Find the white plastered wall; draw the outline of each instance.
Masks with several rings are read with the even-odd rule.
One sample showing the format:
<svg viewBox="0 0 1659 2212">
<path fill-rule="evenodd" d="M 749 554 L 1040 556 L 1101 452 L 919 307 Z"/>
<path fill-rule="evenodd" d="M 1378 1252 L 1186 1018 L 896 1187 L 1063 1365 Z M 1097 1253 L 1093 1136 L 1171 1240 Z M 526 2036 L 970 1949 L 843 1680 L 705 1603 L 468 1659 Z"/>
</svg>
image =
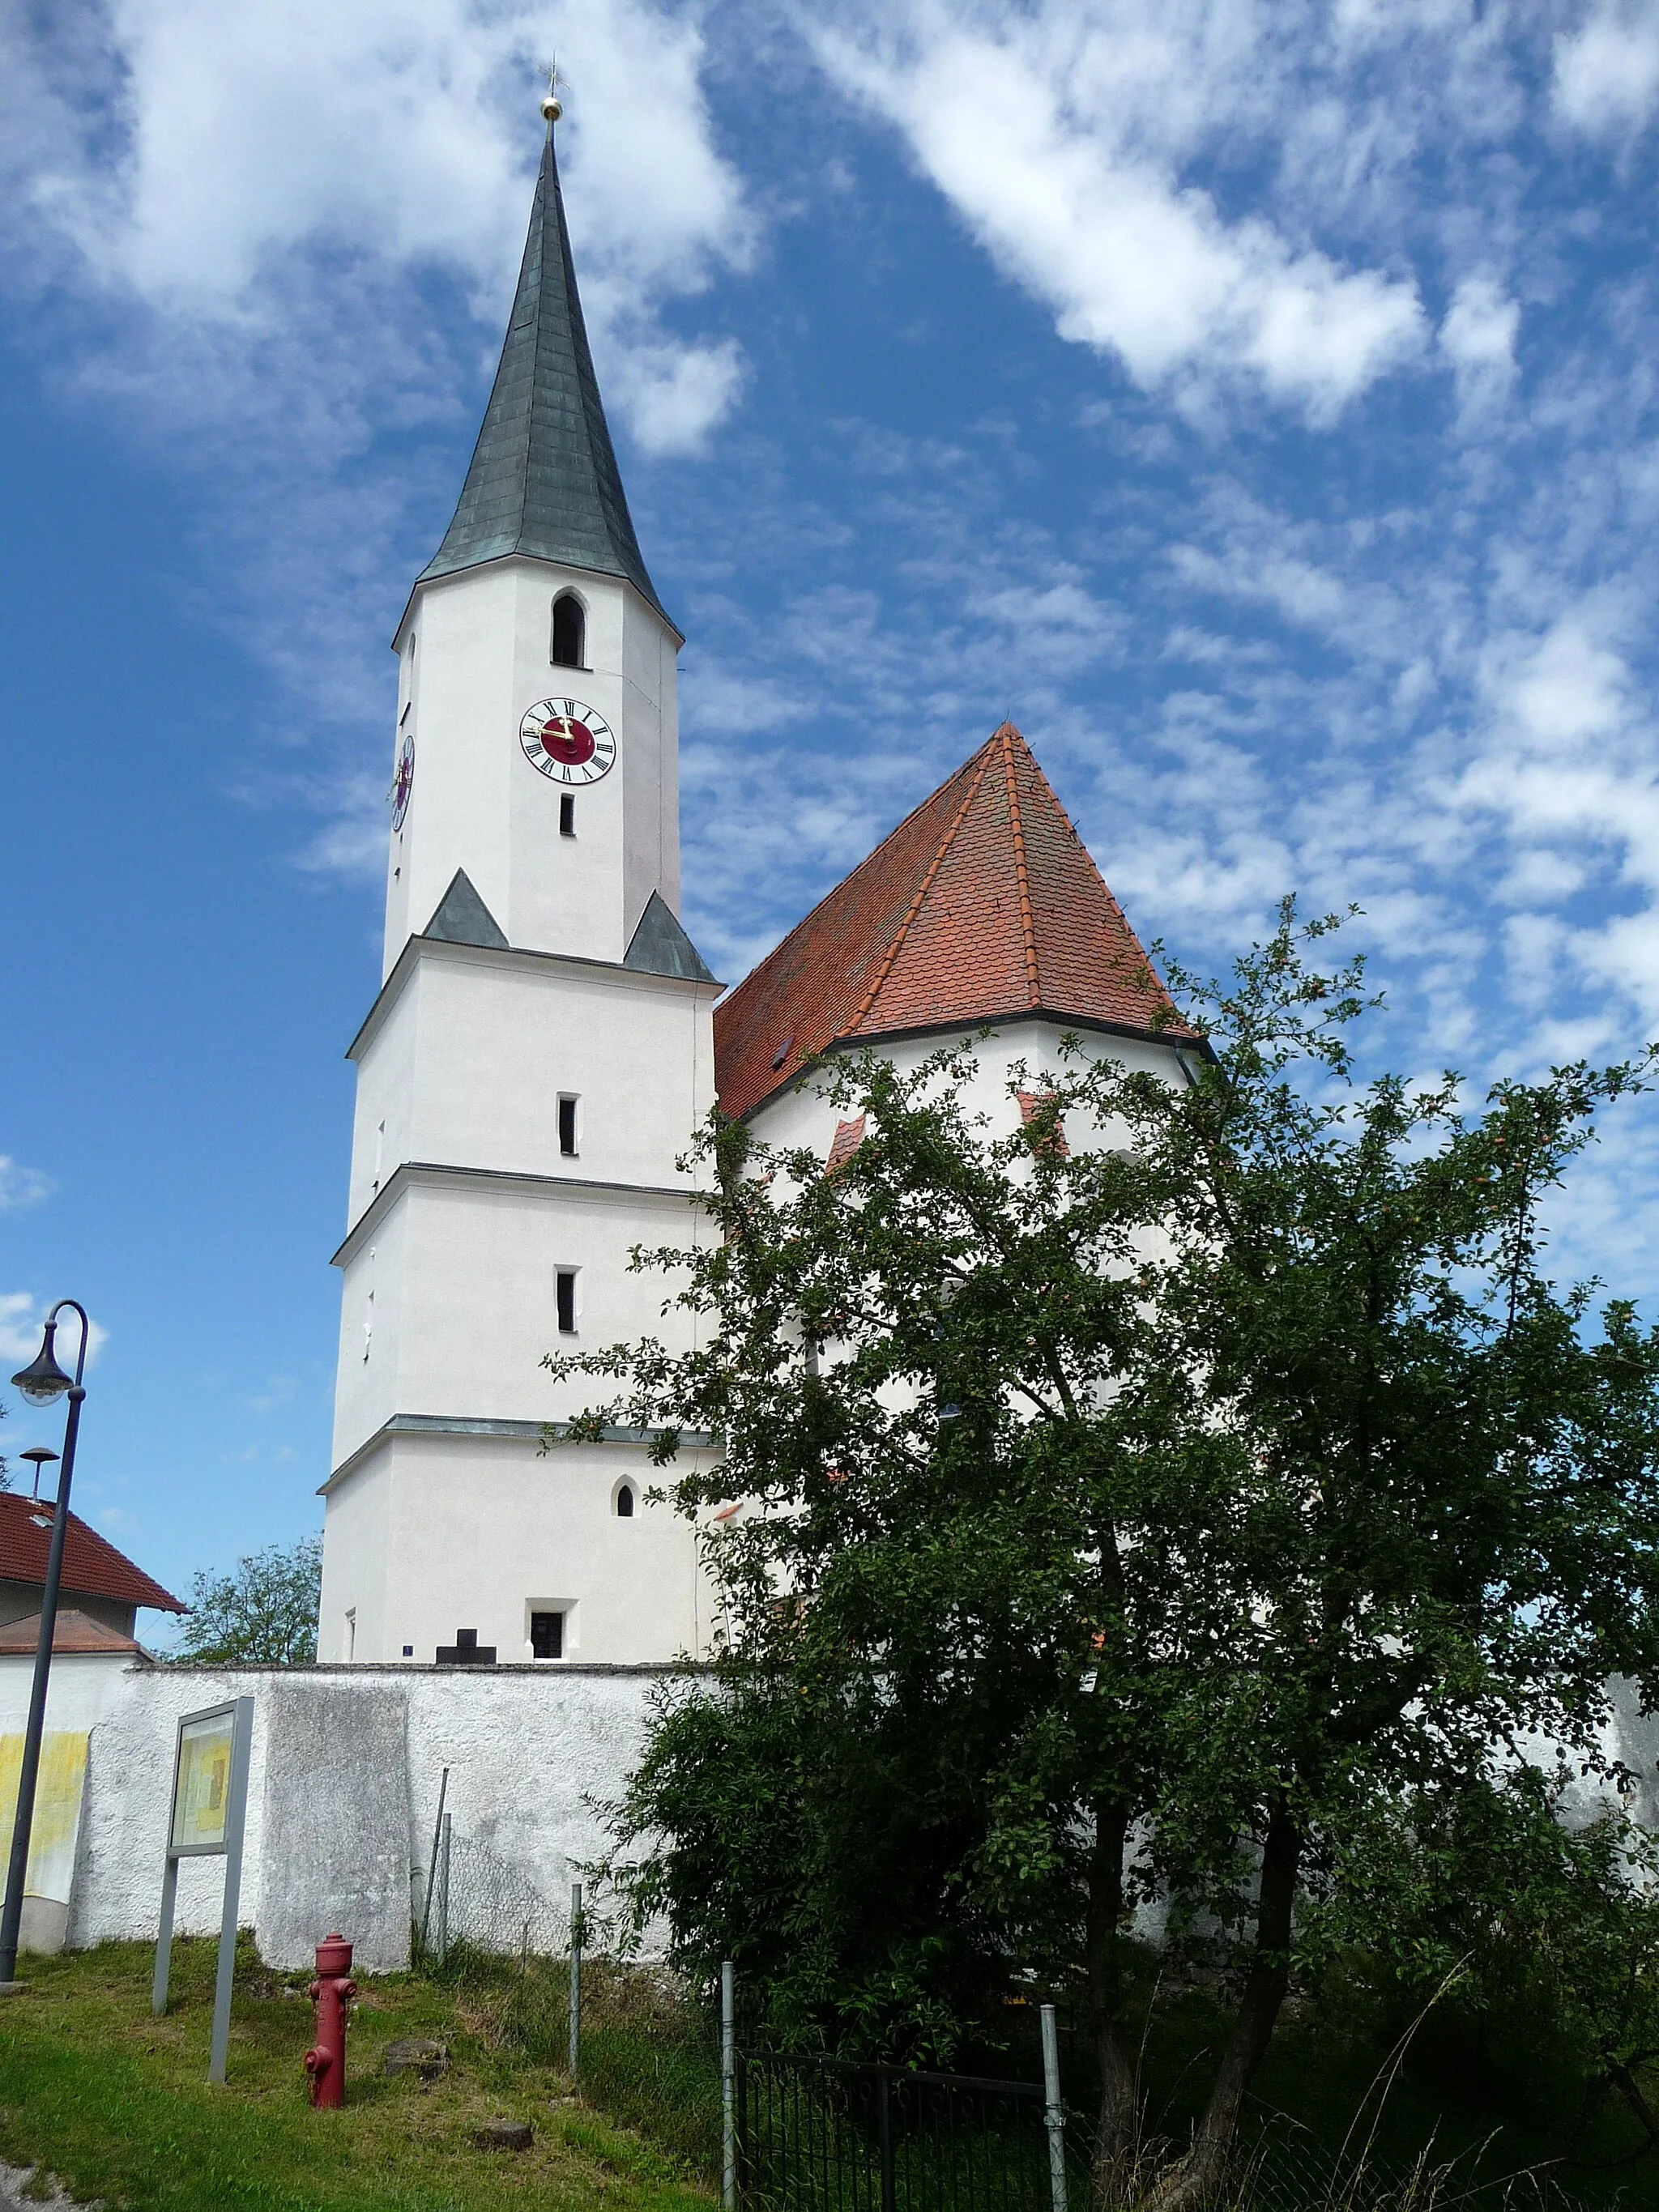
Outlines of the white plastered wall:
<svg viewBox="0 0 1659 2212">
<path fill-rule="evenodd" d="M 693 1526 L 650 1492 L 702 1463 L 696 1451 L 685 1452 L 667 1474 L 652 1468 L 642 1445 L 555 1443 L 544 1453 L 534 1437 L 392 1431 L 329 1491 L 330 1544 L 322 1599 L 320 1657 L 345 1659 L 347 1606 L 356 1610 L 354 1656 L 360 1662 L 413 1658 L 428 1663 L 466 1627 L 505 1664 L 535 1663 L 550 1672 L 585 1660 L 625 1665 L 665 1662 L 700 1653 L 707 1641 L 710 1611 Z M 533 1663 L 529 1616 L 538 1610 L 565 1614 L 563 1659 Z M 634 1513 L 616 1512 L 617 1487 L 624 1479 L 634 1494 Z"/>
<path fill-rule="evenodd" d="M 360 1971 L 394 1971 L 408 1963 L 411 1911 L 418 1908 L 443 1767 L 451 1769 L 447 1804 L 459 1834 L 476 1839 L 551 1907 L 553 1923 L 580 1865 L 604 1856 L 607 1839 L 589 1802 L 616 1798 L 638 1757 L 660 1669 L 460 1671 L 358 1668 L 168 1668 L 61 1659 L 56 1662 L 48 1728 L 91 1729 L 88 1782 L 67 1936 L 73 1948 L 110 1940 L 153 1940 L 156 1934 L 174 1737 L 179 1715 L 249 1694 L 255 1705 L 240 1921 L 253 1927 L 263 1956 L 282 1968 L 308 1966 L 315 1943 L 337 1926 L 356 1942 Z M 216 1934 L 222 1893 L 222 1861 L 208 1857 L 182 1863 L 176 1927 L 182 1935 Z M 21 1728 L 28 1701 L 31 1662 L 0 1658 L 0 1733 Z M 502 1948 L 517 1948 L 515 1929 L 503 1929 Z"/>
<path fill-rule="evenodd" d="M 678 911 L 679 871 L 674 690 L 678 639 L 634 587 L 616 579 L 514 556 L 418 586 L 399 631 L 399 714 L 415 737 L 415 776 L 404 823 L 390 836 L 384 971 L 389 974 L 409 936 L 424 931 L 458 868 L 463 869 L 513 946 L 617 962 L 653 888 Z M 560 783 L 540 775 L 523 755 L 517 732 L 525 712 L 542 698 L 570 696 L 595 709 L 617 733 L 619 764 L 598 783 L 575 788 L 575 836 L 559 833 Z M 550 659 L 552 601 L 568 588 L 585 607 L 586 668 L 556 667 Z"/>
</svg>

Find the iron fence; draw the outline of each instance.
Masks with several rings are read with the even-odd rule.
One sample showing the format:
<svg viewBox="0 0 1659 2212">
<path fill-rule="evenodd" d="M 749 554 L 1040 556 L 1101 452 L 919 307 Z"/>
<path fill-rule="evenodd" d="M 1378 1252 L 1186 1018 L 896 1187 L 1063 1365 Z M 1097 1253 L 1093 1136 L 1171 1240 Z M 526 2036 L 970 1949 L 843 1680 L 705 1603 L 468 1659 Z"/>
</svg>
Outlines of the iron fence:
<svg viewBox="0 0 1659 2212">
<path fill-rule="evenodd" d="M 1056 2212 L 1053 2123 L 1042 2086 L 769 2051 L 735 2049 L 733 2088 L 735 2106 L 735 2198 L 744 2212 Z M 1063 2179 L 1058 2193 L 1057 2212 L 1064 2212 Z"/>
</svg>

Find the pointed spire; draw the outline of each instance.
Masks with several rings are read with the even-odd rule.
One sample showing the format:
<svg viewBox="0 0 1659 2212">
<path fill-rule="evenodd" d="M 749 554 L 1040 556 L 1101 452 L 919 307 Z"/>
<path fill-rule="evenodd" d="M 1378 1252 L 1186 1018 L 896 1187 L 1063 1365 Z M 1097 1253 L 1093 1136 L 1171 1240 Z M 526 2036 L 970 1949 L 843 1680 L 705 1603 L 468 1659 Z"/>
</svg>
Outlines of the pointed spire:
<svg viewBox="0 0 1659 2212">
<path fill-rule="evenodd" d="M 425 582 L 514 552 L 628 580 L 662 613 L 638 545 L 603 409 L 583 320 L 557 173 L 550 93 L 547 134 L 513 311 L 484 420 L 454 515 L 439 550 L 417 580 Z"/>
</svg>

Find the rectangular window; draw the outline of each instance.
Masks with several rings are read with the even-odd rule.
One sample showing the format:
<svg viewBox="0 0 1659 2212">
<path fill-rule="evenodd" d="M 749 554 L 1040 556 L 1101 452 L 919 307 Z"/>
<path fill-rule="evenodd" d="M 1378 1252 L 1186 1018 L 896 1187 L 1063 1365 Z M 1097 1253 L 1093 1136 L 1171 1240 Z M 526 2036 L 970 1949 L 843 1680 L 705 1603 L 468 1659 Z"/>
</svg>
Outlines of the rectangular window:
<svg viewBox="0 0 1659 2212">
<path fill-rule="evenodd" d="M 561 1094 L 557 1103 L 558 1141 L 561 1155 L 574 1158 L 578 1152 L 577 1111 L 578 1101 L 574 1095 Z"/>
<path fill-rule="evenodd" d="M 576 1271 L 562 1269 L 556 1273 L 556 1310 L 558 1331 L 562 1334 L 574 1334 L 576 1330 Z"/>
<path fill-rule="evenodd" d="M 560 1611 L 532 1612 L 530 1618 L 531 1642 L 533 1658 L 538 1659 L 557 1659 L 562 1657 L 564 1616 Z"/>
<path fill-rule="evenodd" d="M 560 799 L 559 828 L 561 836 L 574 837 L 574 799 L 573 794 L 564 793 Z"/>
</svg>

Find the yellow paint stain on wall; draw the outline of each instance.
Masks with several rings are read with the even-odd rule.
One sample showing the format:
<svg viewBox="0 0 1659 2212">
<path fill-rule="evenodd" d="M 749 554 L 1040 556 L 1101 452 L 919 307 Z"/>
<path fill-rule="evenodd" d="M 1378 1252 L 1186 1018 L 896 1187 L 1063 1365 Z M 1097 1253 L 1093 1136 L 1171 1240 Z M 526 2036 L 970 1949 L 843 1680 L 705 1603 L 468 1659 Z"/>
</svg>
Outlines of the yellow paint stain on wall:
<svg viewBox="0 0 1659 2212">
<path fill-rule="evenodd" d="M 25 1893 L 67 1905 L 70 1901 L 87 1767 L 88 1733 L 58 1731 L 46 1733 L 42 1744 Z M 15 1811 L 24 1738 L 16 1734 L 0 1735 L 0 1859 L 9 1850 Z"/>
</svg>

